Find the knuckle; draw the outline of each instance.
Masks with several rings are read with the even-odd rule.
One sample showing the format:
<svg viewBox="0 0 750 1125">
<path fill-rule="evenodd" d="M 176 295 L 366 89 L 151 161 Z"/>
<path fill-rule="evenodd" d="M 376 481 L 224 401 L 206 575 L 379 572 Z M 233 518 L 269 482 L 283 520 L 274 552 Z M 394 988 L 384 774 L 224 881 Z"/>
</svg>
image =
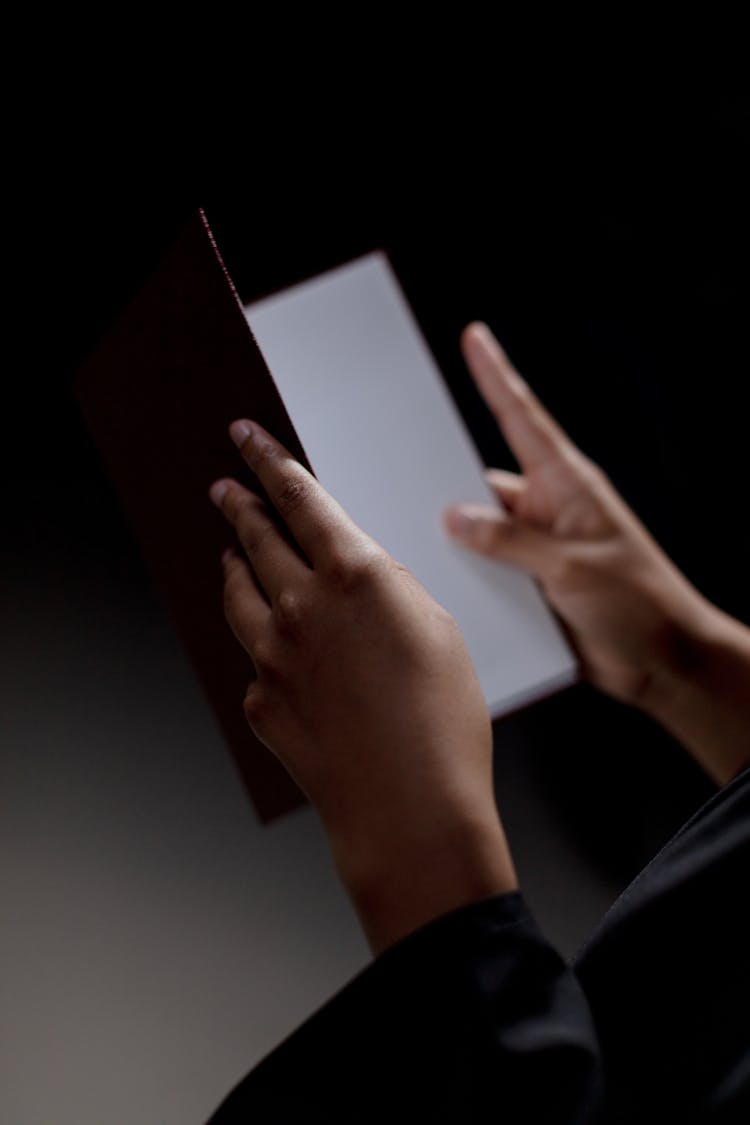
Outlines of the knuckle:
<svg viewBox="0 0 750 1125">
<path fill-rule="evenodd" d="M 512 383 L 511 392 L 513 397 L 517 403 L 527 408 L 537 404 L 537 397 L 525 379 L 516 372 Z"/>
<path fill-rule="evenodd" d="M 450 640 L 455 639 L 456 635 L 461 633 L 458 623 L 454 616 L 440 603 L 433 600 L 432 611 L 432 615 L 435 621 Z"/>
<path fill-rule="evenodd" d="M 304 608 L 299 594 L 295 591 L 287 589 L 280 592 L 274 606 L 274 614 L 277 626 L 283 633 L 298 633 L 304 616 Z"/>
<path fill-rule="evenodd" d="M 391 558 L 389 561 L 391 569 L 409 579 L 414 579 L 413 572 L 405 565 L 395 559 Z"/>
<path fill-rule="evenodd" d="M 572 446 L 563 452 L 563 460 L 573 476 L 577 477 L 583 487 L 588 489 L 592 489 L 603 484 L 608 481 L 607 475 L 600 465 L 576 446 Z"/>
<path fill-rule="evenodd" d="M 585 458 L 585 469 L 593 491 L 601 494 L 610 493 L 616 490 L 613 480 L 604 468 L 589 458 Z"/>
<path fill-rule="evenodd" d="M 330 584 L 338 591 L 344 593 L 352 593 L 372 583 L 383 567 L 383 559 L 380 552 L 374 551 L 365 551 L 353 555 L 333 550 L 329 556 L 327 568 L 327 577 Z"/>
<path fill-rule="evenodd" d="M 521 411 L 527 413 L 537 405 L 538 401 L 537 397 L 527 382 L 521 375 L 514 371 L 512 375 L 509 379 L 509 395 L 512 406 Z"/>
<path fill-rule="evenodd" d="M 289 515 L 304 502 L 308 494 L 308 484 L 303 480 L 296 477 L 285 482 L 276 499 L 276 504 L 281 514 L 285 516 Z"/>
<path fill-rule="evenodd" d="M 247 690 L 243 702 L 243 710 L 248 724 L 252 727 L 256 727 L 262 724 L 268 710 L 268 699 L 262 688 L 257 681 L 252 681 Z"/>
</svg>

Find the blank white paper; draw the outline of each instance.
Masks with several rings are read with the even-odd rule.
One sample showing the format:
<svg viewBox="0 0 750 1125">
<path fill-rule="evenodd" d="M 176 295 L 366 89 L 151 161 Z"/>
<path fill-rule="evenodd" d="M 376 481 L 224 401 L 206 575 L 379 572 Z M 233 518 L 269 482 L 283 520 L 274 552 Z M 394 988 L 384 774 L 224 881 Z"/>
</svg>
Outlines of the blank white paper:
<svg viewBox="0 0 750 1125">
<path fill-rule="evenodd" d="M 498 502 L 484 478 L 481 458 L 433 357 L 385 253 L 376 251 L 245 307 L 246 316 L 318 479 L 360 526 L 418 578 L 434 598 L 455 617 L 463 633 L 493 718 L 573 682 L 577 676 L 576 658 L 535 581 L 521 569 L 480 557 L 458 546 L 442 527 L 441 512 L 452 501 Z"/>
</svg>

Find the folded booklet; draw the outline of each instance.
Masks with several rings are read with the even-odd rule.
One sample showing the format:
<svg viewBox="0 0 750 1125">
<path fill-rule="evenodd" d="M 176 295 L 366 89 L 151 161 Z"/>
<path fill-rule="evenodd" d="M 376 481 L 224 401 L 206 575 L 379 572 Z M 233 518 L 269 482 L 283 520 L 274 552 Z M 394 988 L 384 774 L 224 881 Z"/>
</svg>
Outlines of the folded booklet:
<svg viewBox="0 0 750 1125">
<path fill-rule="evenodd" d="M 207 500 L 207 486 L 220 475 L 235 476 L 262 493 L 259 483 L 244 468 L 226 433 L 235 417 L 254 417 L 292 451 L 367 533 L 410 570 L 460 624 L 493 717 L 500 716 L 577 680 L 577 660 L 535 580 L 517 568 L 479 557 L 459 547 L 445 532 L 440 514 L 451 501 L 498 502 L 485 480 L 480 456 L 422 333 L 386 253 L 378 250 L 245 307 L 225 269 L 202 210 L 194 215 L 164 259 L 76 375 L 75 392 L 103 460 L 113 480 L 156 587 L 191 660 L 262 821 L 267 822 L 306 800 L 274 755 L 255 738 L 244 717 L 242 702 L 251 671 L 250 661 L 223 620 L 220 555 L 229 538 L 227 525 Z"/>
</svg>

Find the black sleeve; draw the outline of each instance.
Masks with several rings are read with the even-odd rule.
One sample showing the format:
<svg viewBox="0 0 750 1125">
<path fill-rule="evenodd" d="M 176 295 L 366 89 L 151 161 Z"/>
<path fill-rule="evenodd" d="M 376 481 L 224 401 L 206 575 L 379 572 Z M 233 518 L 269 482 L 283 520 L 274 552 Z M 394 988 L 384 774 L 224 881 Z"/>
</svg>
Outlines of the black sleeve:
<svg viewBox="0 0 750 1125">
<path fill-rule="evenodd" d="M 253 1069 L 220 1106 L 208 1125 L 274 1122 L 337 1125 L 396 1122 L 525 1125 L 673 1124 L 750 1122 L 750 767 L 704 804 L 621 895 L 569 967 L 541 933 L 520 892 L 485 898 L 434 919 L 380 955 Z"/>
<path fill-rule="evenodd" d="M 698 810 L 622 893 L 572 963 L 588 998 L 602 1051 L 609 1122 L 650 1122 L 750 1124 L 750 771 L 747 767 Z"/>
<path fill-rule="evenodd" d="M 599 1047 L 587 1001 L 576 977 L 540 931 L 519 891 L 476 901 L 431 921 L 381 954 L 249 1073 L 211 1118 L 210 1125 L 271 1122 L 356 1125 L 394 1121 L 471 1123 L 489 1121 L 586 1125 L 598 1119 L 601 1079 Z"/>
</svg>

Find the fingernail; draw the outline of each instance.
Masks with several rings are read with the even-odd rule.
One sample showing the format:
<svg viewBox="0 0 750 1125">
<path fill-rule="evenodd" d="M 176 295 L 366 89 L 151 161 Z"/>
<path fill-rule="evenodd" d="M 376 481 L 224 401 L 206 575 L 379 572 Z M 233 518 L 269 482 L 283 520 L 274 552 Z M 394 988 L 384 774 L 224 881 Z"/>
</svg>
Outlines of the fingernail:
<svg viewBox="0 0 750 1125">
<path fill-rule="evenodd" d="M 228 488 L 228 484 L 224 481 L 220 480 L 213 483 L 209 490 L 209 496 L 212 501 L 217 507 L 220 506 Z"/>
<path fill-rule="evenodd" d="M 241 447 L 247 438 L 253 436 L 253 426 L 247 419 L 235 420 L 230 426 L 229 429 L 230 436 L 237 446 Z"/>
<path fill-rule="evenodd" d="M 475 520 L 472 514 L 464 509 L 449 509 L 445 515 L 445 520 L 449 531 L 454 534 L 460 536 L 464 536 L 470 534 L 475 525 Z"/>
</svg>

